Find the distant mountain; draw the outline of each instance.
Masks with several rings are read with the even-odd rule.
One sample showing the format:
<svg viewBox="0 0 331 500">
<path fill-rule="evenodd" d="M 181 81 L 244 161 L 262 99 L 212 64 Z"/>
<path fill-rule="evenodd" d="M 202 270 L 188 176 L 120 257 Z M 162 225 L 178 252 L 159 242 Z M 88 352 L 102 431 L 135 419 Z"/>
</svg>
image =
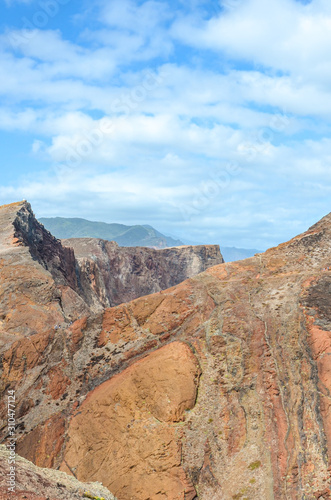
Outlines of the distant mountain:
<svg viewBox="0 0 331 500">
<path fill-rule="evenodd" d="M 58 239 L 80 238 L 84 237 L 97 238 L 106 240 L 115 241 L 121 246 L 126 247 L 132 247 L 139 246 L 146 247 L 163 248 L 183 245 L 183 242 L 162 234 L 149 225 L 140 225 L 128 226 L 121 224 L 113 223 L 95 222 L 79 218 L 65 218 L 58 217 L 54 218 L 39 218 L 40 222 Z"/>
<path fill-rule="evenodd" d="M 84 237 L 105 239 L 106 240 L 115 241 L 122 247 L 133 247 L 138 246 L 147 247 L 162 248 L 185 245 L 192 245 L 196 246 L 204 243 L 185 240 L 181 241 L 172 236 L 166 236 L 158 231 L 150 225 L 138 225 L 130 226 L 114 223 L 95 222 L 79 218 L 65 218 L 58 217 L 54 218 L 39 218 L 40 222 L 58 239 L 82 238 Z M 221 245 L 220 249 L 225 262 L 231 262 L 248 258 L 263 251 L 254 249 L 247 249 L 232 247 L 222 247 Z"/>
</svg>

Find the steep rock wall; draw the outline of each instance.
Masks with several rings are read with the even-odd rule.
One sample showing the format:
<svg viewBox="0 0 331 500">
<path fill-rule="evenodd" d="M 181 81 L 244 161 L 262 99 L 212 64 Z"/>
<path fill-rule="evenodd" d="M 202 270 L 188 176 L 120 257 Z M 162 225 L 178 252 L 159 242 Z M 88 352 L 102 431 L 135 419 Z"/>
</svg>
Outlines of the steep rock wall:
<svg viewBox="0 0 331 500">
<path fill-rule="evenodd" d="M 103 307 L 109 307 L 169 288 L 191 277 L 204 271 L 208 268 L 222 263 L 223 259 L 218 245 L 184 246 L 158 250 L 142 247 L 120 247 L 114 242 L 91 238 L 78 238 L 74 239 L 62 240 L 64 247 L 73 248 L 78 264 L 81 289 L 85 300 L 95 308 L 99 305 Z"/>
<path fill-rule="evenodd" d="M 39 262 L 50 272 L 57 283 L 70 286 L 74 289 L 77 289 L 77 281 L 75 271 L 75 258 L 73 250 L 70 248 L 62 246 L 61 242 L 58 240 L 38 222 L 33 213 L 29 203 L 23 203 L 17 211 L 13 221 L 13 225 L 15 229 L 14 236 L 17 240 L 18 244 L 22 244 L 28 248 L 33 258 Z"/>
</svg>

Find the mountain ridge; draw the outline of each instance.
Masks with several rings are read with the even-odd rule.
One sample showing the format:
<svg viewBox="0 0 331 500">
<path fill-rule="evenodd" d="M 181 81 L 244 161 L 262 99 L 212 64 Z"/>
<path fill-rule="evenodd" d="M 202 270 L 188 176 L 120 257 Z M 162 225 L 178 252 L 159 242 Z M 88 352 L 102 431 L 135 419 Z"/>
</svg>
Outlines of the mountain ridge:
<svg viewBox="0 0 331 500">
<path fill-rule="evenodd" d="M 62 217 L 48 218 L 41 217 L 38 220 L 55 236 L 60 239 L 85 238 L 97 238 L 116 242 L 121 246 L 135 247 L 143 246 L 155 248 L 166 248 L 176 246 L 200 246 L 205 243 L 192 242 L 185 239 L 181 240 L 177 239 L 173 236 L 166 236 L 148 224 L 129 226 L 124 224 L 99 222 L 80 218 L 66 218 Z M 228 247 L 220 245 L 220 249 L 225 261 L 230 262 L 250 257 L 257 253 L 263 253 L 258 249 L 246 249 L 235 247 Z"/>
<path fill-rule="evenodd" d="M 145 246 L 158 248 L 162 248 L 185 245 L 182 241 L 164 235 L 149 225 L 134 225 L 130 226 L 122 224 L 91 221 L 81 218 L 64 218 L 62 217 L 48 218 L 41 218 L 38 219 L 53 235 L 60 239 L 79 238 L 86 237 L 91 238 L 97 238 L 116 242 L 121 246 Z"/>
</svg>

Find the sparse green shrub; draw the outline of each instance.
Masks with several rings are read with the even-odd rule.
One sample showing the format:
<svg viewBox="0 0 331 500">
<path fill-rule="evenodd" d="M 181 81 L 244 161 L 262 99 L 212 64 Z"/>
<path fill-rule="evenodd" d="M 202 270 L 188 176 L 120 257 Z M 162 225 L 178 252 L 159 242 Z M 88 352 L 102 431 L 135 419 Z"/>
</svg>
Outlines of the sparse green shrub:
<svg viewBox="0 0 331 500">
<path fill-rule="evenodd" d="M 252 462 L 248 467 L 251 471 L 253 471 L 257 469 L 262 465 L 260 461 L 254 461 L 256 462 Z"/>
</svg>

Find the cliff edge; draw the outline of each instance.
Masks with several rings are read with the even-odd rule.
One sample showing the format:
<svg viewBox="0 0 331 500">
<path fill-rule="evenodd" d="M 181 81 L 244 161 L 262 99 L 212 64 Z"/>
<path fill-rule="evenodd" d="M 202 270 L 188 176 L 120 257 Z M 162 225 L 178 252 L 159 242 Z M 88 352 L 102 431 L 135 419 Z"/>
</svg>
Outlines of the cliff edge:
<svg viewBox="0 0 331 500">
<path fill-rule="evenodd" d="M 144 247 L 119 247 L 116 242 L 92 238 L 75 238 L 60 241 L 65 248 L 73 249 L 77 262 L 79 280 L 82 292 L 86 302 L 96 308 L 100 305 L 104 308 L 114 306 L 124 302 L 128 302 L 139 297 L 164 290 L 176 285 L 185 280 L 204 271 L 210 267 L 220 264 L 224 262 L 218 245 L 181 246 L 158 250 Z"/>
</svg>

